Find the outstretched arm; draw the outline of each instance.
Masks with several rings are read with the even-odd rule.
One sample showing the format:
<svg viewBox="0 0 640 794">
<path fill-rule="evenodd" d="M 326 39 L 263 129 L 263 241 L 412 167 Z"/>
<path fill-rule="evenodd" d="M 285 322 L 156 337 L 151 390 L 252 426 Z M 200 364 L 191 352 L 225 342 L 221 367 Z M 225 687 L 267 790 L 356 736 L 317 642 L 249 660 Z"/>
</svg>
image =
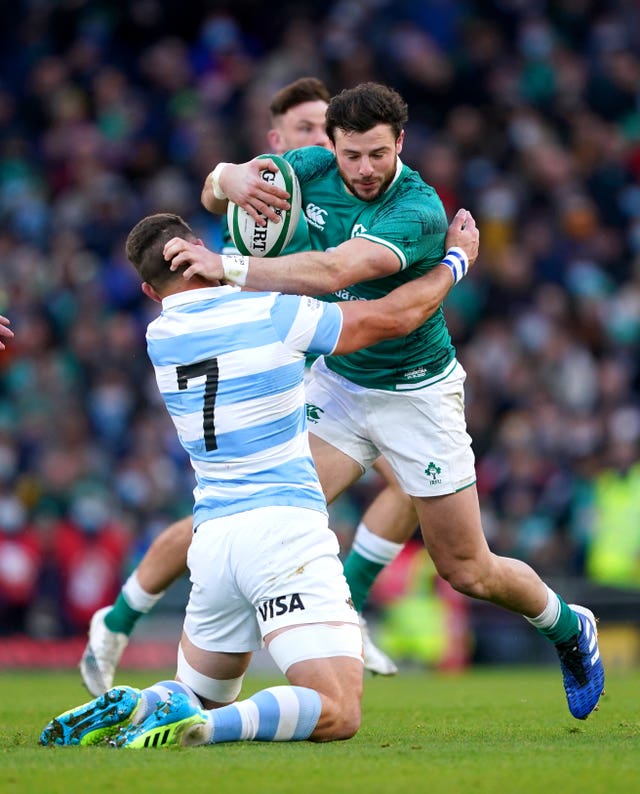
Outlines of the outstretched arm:
<svg viewBox="0 0 640 794">
<path fill-rule="evenodd" d="M 455 282 L 451 270 L 444 264 L 440 264 L 422 277 L 398 287 L 381 299 L 369 301 L 347 301 L 339 303 L 343 316 L 343 324 L 339 340 L 332 354 L 347 354 L 387 339 L 406 336 L 421 325 L 437 310 Z"/>
<path fill-rule="evenodd" d="M 225 280 L 256 290 L 277 291 L 293 294 L 320 295 L 334 292 L 349 285 L 385 276 L 397 272 L 399 268 L 398 258 L 389 248 L 363 238 L 355 237 L 328 251 L 307 251 L 281 257 L 265 258 L 234 256 L 221 256 L 181 238 L 172 238 L 164 247 L 165 260 L 171 261 L 172 271 L 184 266 L 183 276 L 188 279 L 198 275 L 210 281 Z M 446 240 L 447 250 L 454 246 L 464 250 L 471 265 L 475 262 L 478 252 L 478 232 L 472 214 L 461 208 L 450 225 Z"/>
<path fill-rule="evenodd" d="M 421 325 L 435 313 L 453 285 L 462 278 L 467 271 L 463 258 L 455 252 L 456 247 L 466 251 L 461 243 L 473 242 L 469 247 L 476 252 L 469 260 L 468 267 L 472 267 L 477 257 L 479 236 L 473 217 L 461 209 L 453 220 L 447 236 L 447 252 L 443 262 L 424 275 L 402 285 L 378 300 L 366 301 L 346 301 L 339 304 L 343 315 L 343 326 L 334 354 L 346 354 L 390 338 L 406 336 Z"/>
</svg>

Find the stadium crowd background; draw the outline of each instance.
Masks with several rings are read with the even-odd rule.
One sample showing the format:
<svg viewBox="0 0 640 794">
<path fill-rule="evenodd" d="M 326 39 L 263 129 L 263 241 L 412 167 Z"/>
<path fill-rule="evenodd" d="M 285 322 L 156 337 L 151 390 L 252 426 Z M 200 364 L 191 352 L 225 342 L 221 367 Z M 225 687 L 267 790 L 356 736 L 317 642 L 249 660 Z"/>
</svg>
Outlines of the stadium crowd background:
<svg viewBox="0 0 640 794">
<path fill-rule="evenodd" d="M 544 577 L 579 577 L 624 588 L 640 588 L 640 9 L 635 2 L 591 0 L 450 2 L 443 0 L 337 0 L 283 3 L 134 0 L 127 2 L 18 0 L 2 5 L 0 31 L 0 312 L 10 317 L 16 335 L 0 358 L 0 633 L 51 637 L 83 633 L 94 609 L 112 601 L 124 576 L 160 528 L 191 510 L 192 473 L 159 399 L 144 347 L 144 328 L 156 309 L 140 292 L 136 274 L 124 258 L 124 237 L 140 216 L 157 211 L 178 211 L 212 247 L 219 244 L 219 224 L 199 206 L 201 181 L 218 161 L 242 161 L 265 149 L 269 99 L 276 89 L 302 75 L 320 76 L 333 93 L 367 79 L 385 82 L 402 92 L 411 110 L 403 159 L 438 189 L 450 218 L 461 205 L 473 211 L 481 230 L 481 262 L 446 302 L 448 321 L 467 375 L 467 417 L 474 444 L 486 532 L 493 549 L 529 560 Z M 332 509 L 332 522 L 346 548 L 359 516 L 379 482 L 369 475 Z"/>
</svg>

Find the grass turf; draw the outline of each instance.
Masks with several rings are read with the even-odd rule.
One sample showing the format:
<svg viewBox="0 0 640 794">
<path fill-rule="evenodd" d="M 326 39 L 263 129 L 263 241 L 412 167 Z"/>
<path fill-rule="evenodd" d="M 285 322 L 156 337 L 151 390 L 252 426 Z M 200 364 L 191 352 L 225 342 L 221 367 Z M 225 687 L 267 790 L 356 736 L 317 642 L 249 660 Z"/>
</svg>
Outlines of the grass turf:
<svg viewBox="0 0 640 794">
<path fill-rule="evenodd" d="M 366 678 L 362 728 L 354 740 L 329 744 L 297 743 L 239 743 L 208 747 L 119 752 L 108 747 L 41 748 L 38 744 L 39 733 L 52 716 L 89 699 L 75 672 L 0 672 L 0 793 L 69 794 L 127 790 L 140 794 L 220 792 L 274 794 L 380 794 L 404 792 L 438 794 L 512 794 L 551 794 L 615 794 L 634 790 L 640 779 L 640 670 L 607 672 L 607 692 L 598 711 L 585 722 L 573 720 L 566 707 L 558 668 L 477 668 L 464 674 L 404 673 L 392 679 Z M 172 675 L 157 673 L 123 673 L 118 681 L 140 686 Z M 244 696 L 283 680 L 251 676 L 245 680 Z"/>
</svg>

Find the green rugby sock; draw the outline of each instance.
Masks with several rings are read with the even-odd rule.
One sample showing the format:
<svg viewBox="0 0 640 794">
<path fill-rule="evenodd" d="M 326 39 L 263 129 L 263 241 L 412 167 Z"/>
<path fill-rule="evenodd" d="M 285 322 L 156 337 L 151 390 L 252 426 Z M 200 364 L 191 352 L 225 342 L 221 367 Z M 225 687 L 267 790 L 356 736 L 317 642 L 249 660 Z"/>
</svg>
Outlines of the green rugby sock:
<svg viewBox="0 0 640 794">
<path fill-rule="evenodd" d="M 403 544 L 394 542 L 375 534 L 368 529 L 364 522 L 359 522 L 351 549 L 344 564 L 344 573 L 351 591 L 356 612 L 362 612 L 369 592 L 377 576 L 383 568 L 394 560 L 403 549 Z"/>
<path fill-rule="evenodd" d="M 108 629 L 114 632 L 124 633 L 129 637 L 138 620 L 145 613 L 132 609 L 129 605 L 121 592 L 118 596 L 114 604 L 105 617 L 105 623 Z"/>
<path fill-rule="evenodd" d="M 356 611 L 360 613 L 362 611 L 372 585 L 377 576 L 386 565 L 374 562 L 363 557 L 351 549 L 344 563 L 344 573 L 351 592 L 352 598 Z"/>
<path fill-rule="evenodd" d="M 526 618 L 544 636 L 556 645 L 567 642 L 577 635 L 581 629 L 580 621 L 577 615 L 560 596 L 547 588 L 549 595 L 548 603 L 543 612 L 537 618 Z"/>
<path fill-rule="evenodd" d="M 579 619 L 564 600 L 558 597 L 560 602 L 560 612 L 556 623 L 551 628 L 540 628 L 539 631 L 556 645 L 569 641 L 581 631 L 581 627 Z"/>
</svg>

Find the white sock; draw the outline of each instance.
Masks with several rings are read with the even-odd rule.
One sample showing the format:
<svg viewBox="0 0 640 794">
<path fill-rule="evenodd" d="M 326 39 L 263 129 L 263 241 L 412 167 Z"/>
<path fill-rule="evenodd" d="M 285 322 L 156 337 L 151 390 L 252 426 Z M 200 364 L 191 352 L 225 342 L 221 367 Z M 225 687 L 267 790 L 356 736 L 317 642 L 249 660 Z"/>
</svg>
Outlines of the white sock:
<svg viewBox="0 0 640 794">
<path fill-rule="evenodd" d="M 368 560 L 381 565 L 386 565 L 393 561 L 404 548 L 404 544 L 393 542 L 372 533 L 363 522 L 359 522 L 351 549 L 356 552 L 362 557 Z"/>
<path fill-rule="evenodd" d="M 545 585 L 548 593 L 547 603 L 542 613 L 536 617 L 532 618 L 524 617 L 533 625 L 539 629 L 548 629 L 554 627 L 559 618 L 561 609 L 560 601 L 556 593 Z"/>
<path fill-rule="evenodd" d="M 136 571 L 134 570 L 122 587 L 122 594 L 128 604 L 132 609 L 142 613 L 148 613 L 152 608 L 164 595 L 164 591 L 158 594 L 152 594 L 143 589 L 139 582 Z"/>
</svg>

